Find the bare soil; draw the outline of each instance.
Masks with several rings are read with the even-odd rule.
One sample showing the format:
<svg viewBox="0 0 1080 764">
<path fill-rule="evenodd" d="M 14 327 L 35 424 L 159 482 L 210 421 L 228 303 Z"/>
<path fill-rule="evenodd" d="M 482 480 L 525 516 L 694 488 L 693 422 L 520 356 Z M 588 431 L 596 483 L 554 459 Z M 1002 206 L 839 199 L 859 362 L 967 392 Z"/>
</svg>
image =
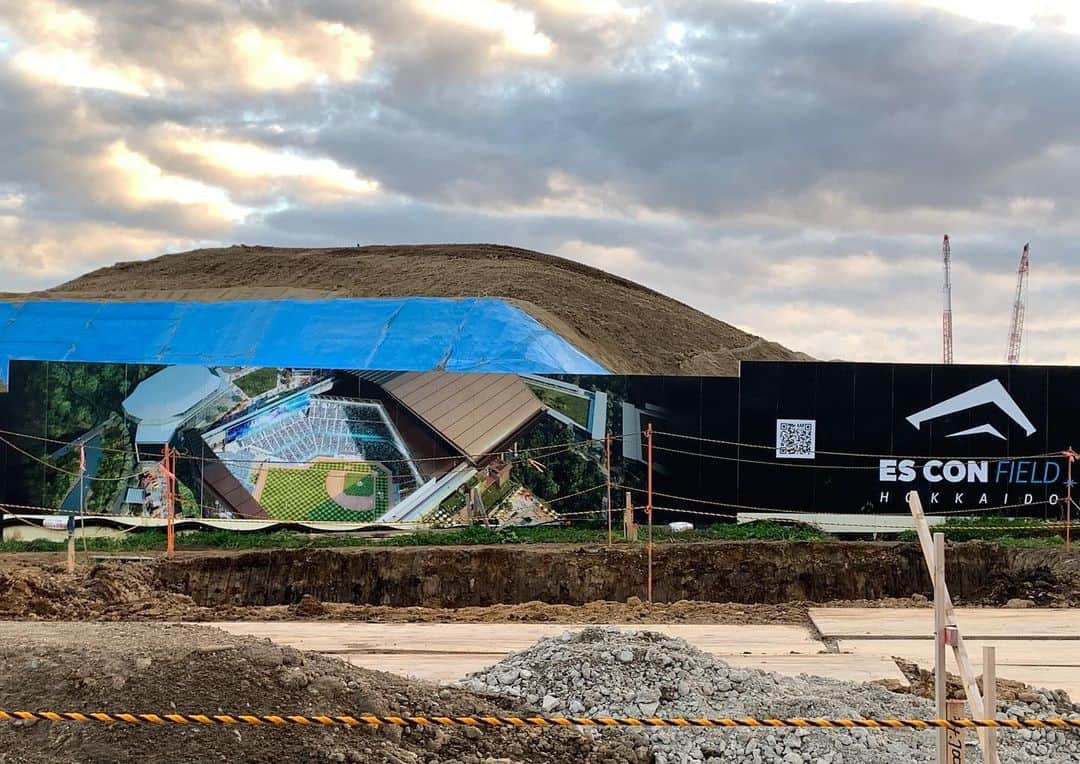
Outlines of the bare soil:
<svg viewBox="0 0 1080 764">
<path fill-rule="evenodd" d="M 891 591 L 867 596 L 862 580 L 882 576 L 885 568 L 903 572 L 898 552 L 911 545 L 778 543 L 756 545 L 758 558 L 782 562 L 750 573 L 761 581 L 757 599 L 737 601 L 747 587 L 733 586 L 726 565 L 746 568 L 744 543 L 695 544 L 688 555 L 665 546 L 657 551 L 657 591 L 685 592 L 645 604 L 640 586 L 623 593 L 604 576 L 626 577 L 634 568 L 623 557 L 595 561 L 599 551 L 586 547 L 432 548 L 423 549 L 345 550 L 186 553 L 182 559 L 91 562 L 83 559 L 73 575 L 66 572 L 60 556 L 50 553 L 0 554 L 0 619 L 113 621 L 316 620 L 380 622 L 790 624 L 810 626 L 809 606 L 929 607 L 926 593 L 920 592 L 914 575 L 898 576 Z M 1000 558 L 989 544 L 957 544 L 951 556 L 966 563 L 966 574 L 954 576 L 957 601 L 967 605 L 1003 605 L 1012 598 L 1028 598 L 1037 606 L 1066 607 L 1080 604 L 1079 554 L 1060 549 L 1022 550 Z M 555 586 L 508 588 L 505 600 L 461 603 L 456 588 L 442 594 L 437 584 L 518 578 L 529 582 L 543 575 L 551 578 Z M 831 596 L 807 597 L 805 587 L 789 589 L 789 582 L 823 569 L 837 569 L 839 585 L 823 589 Z M 676 587 L 660 583 L 676 574 L 693 584 Z M 425 597 L 414 597 L 417 581 L 422 582 Z M 922 566 L 921 558 L 906 567 Z M 776 597 L 790 590 L 794 596 Z"/>
<path fill-rule="evenodd" d="M 478 623 L 648 623 L 809 624 L 807 602 L 772 605 L 683 601 L 648 604 L 633 596 L 624 602 L 596 601 L 577 606 L 536 602 L 460 608 L 424 607 L 402 607 L 323 602 L 307 595 L 293 605 L 245 606 L 232 605 L 200 606 L 190 596 L 161 588 L 158 576 L 160 563 L 156 561 L 81 565 L 70 575 L 61 564 L 31 561 L 26 554 L 19 557 L 0 560 L 0 618 L 13 620 L 86 621 L 178 620 L 195 622 L 228 620 L 244 621 L 315 620 L 412 623 L 437 622 Z"/>
<path fill-rule="evenodd" d="M 7 710 L 206 714 L 447 715 L 515 713 L 524 710 L 508 701 L 357 668 L 341 661 L 205 627 L 152 624 L 0 624 L 0 694 Z M 477 764 L 508 759 L 518 762 L 638 762 L 649 758 L 633 734 L 608 734 L 595 738 L 572 729 L 522 730 L 288 728 L 171 726 L 164 728 L 115 724 L 18 721 L 0 724 L 0 760 L 6 764 L 128 762 L 258 762 L 339 761 L 405 764 L 439 761 Z"/>
<path fill-rule="evenodd" d="M 528 250 L 489 244 L 408 245 L 323 249 L 292 249 L 243 245 L 170 254 L 146 261 L 126 262 L 92 272 L 46 292 L 29 295 L 5 295 L 9 298 L 131 300 L 177 299 L 199 301 L 283 297 L 498 297 L 510 300 L 615 373 L 735 375 L 738 360 L 804 360 L 810 357 L 743 331 L 641 285 L 576 262 Z"/>
</svg>

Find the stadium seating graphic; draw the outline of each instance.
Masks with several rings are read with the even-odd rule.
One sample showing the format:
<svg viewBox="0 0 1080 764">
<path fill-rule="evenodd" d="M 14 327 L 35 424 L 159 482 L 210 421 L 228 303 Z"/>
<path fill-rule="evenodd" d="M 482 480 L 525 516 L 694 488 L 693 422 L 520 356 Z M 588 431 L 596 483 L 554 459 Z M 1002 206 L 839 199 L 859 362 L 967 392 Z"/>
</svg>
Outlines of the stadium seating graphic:
<svg viewBox="0 0 1080 764">
<path fill-rule="evenodd" d="M 243 437 L 218 450 L 218 455 L 237 479 L 252 493 L 256 493 L 256 483 L 264 465 L 300 467 L 321 459 L 339 460 L 343 464 L 362 462 L 380 462 L 392 477 L 385 482 L 381 471 L 377 483 L 385 491 L 381 509 L 410 494 L 423 479 L 410 457 L 398 445 L 400 439 L 387 420 L 380 404 L 376 402 L 324 397 L 311 397 L 305 407 L 282 416 L 278 415 L 262 426 L 256 416 L 245 429 Z M 355 519 L 354 513 L 342 509 L 340 518 L 325 516 L 310 519 Z M 263 506 L 273 516 L 275 507 Z M 295 517 L 278 517 L 275 519 L 302 519 Z"/>
</svg>

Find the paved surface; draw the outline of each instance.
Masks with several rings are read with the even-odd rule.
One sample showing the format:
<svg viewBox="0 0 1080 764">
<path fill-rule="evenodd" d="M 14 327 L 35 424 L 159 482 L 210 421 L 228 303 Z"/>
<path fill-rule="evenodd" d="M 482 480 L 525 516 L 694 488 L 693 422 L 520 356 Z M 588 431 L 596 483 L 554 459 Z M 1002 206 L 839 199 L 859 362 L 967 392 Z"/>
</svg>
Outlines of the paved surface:
<svg viewBox="0 0 1080 764">
<path fill-rule="evenodd" d="M 221 622 L 212 624 L 234 633 L 253 634 L 301 649 L 327 653 L 350 653 L 368 651 L 387 653 L 404 653 L 503 654 L 525 649 L 543 637 L 587 627 L 578 624 L 435 623 L 272 622 Z M 761 626 L 656 624 L 625 627 L 651 630 L 686 639 L 700 649 L 719 655 L 786 655 L 791 653 L 812 655 L 825 650 L 824 644 L 811 636 L 804 627 L 789 625 L 771 625 Z"/>
<path fill-rule="evenodd" d="M 1021 609 L 957 608 L 957 619 L 965 638 L 1020 639 L 1080 639 L 1080 609 Z M 928 608 L 812 608 L 809 616 L 824 638 L 931 638 L 933 630 L 933 609 Z"/>
<path fill-rule="evenodd" d="M 585 627 L 571 624 L 385 624 L 314 622 L 230 622 L 212 624 L 232 633 L 256 635 L 301 649 L 334 655 L 359 666 L 435 681 L 451 680 L 492 665 L 511 652 L 527 648 L 542 637 Z M 866 681 L 888 677 L 903 682 L 902 675 L 889 657 L 876 655 L 838 655 L 828 653 L 826 645 L 801 627 L 784 625 L 655 625 L 627 625 L 621 628 L 654 630 L 682 638 L 701 649 L 714 654 L 732 664 L 792 674 L 805 673 L 839 679 Z"/>
<path fill-rule="evenodd" d="M 957 619 L 976 672 L 982 670 L 982 649 L 985 644 L 996 647 L 998 677 L 1021 681 L 1035 686 L 1064 690 L 1074 699 L 1080 699 L 1080 609 L 1002 609 L 958 608 Z M 824 637 L 835 639 L 840 652 L 854 657 L 888 659 L 897 657 L 916 662 L 925 669 L 933 665 L 933 609 L 820 608 L 810 610 L 810 618 Z M 950 671 L 957 673 L 949 651 Z"/>
<path fill-rule="evenodd" d="M 803 627 L 783 625 L 629 625 L 622 628 L 647 629 L 677 636 L 735 665 L 792 674 L 807 674 L 854 681 L 889 679 L 904 681 L 892 657 L 915 661 L 925 668 L 933 664 L 932 611 L 928 609 L 823 608 L 811 610 L 811 619 L 830 644 L 819 640 Z M 301 649 L 335 655 L 356 665 L 434 681 L 451 680 L 492 665 L 508 653 L 524 649 L 540 638 L 584 627 L 566 624 L 396 624 L 317 622 L 225 622 L 213 624 L 229 632 L 263 637 Z M 1080 698 L 1080 610 L 1048 610 L 958 609 L 958 618 L 977 670 L 981 670 L 981 648 L 985 643 L 997 646 L 999 676 L 1040 686 L 1066 690 L 1072 698 Z"/>
</svg>

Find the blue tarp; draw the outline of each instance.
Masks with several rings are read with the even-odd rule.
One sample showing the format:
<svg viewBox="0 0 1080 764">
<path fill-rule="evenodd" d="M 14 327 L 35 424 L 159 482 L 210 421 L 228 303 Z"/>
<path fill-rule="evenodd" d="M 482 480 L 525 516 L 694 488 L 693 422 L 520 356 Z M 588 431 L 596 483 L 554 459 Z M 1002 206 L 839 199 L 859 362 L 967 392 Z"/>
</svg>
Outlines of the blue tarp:
<svg viewBox="0 0 1080 764">
<path fill-rule="evenodd" d="M 517 307 L 495 298 L 403 298 L 395 299 L 262 300 L 207 303 L 179 302 L 91 302 L 65 301 L 0 302 L 0 382 L 6 382 L 9 360 L 65 361 L 419 371 L 438 370 L 469 372 L 607 374 L 602 366 Z"/>
</svg>

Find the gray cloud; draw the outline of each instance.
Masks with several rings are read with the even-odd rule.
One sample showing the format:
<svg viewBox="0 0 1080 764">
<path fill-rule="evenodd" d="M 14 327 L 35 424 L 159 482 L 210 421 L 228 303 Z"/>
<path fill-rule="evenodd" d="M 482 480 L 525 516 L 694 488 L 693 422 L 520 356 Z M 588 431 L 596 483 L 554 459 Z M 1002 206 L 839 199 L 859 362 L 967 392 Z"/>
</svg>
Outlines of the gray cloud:
<svg viewBox="0 0 1080 764">
<path fill-rule="evenodd" d="M 33 288 L 62 280 L 90 266 L 201 242 L 327 245 L 358 242 L 495 241 L 560 253 L 633 277 L 722 318 L 823 357 L 928 360 L 938 357 L 940 235 L 952 234 L 956 261 L 957 355 L 964 360 L 997 360 L 1003 349 L 1014 268 L 1024 240 L 1035 252 L 1029 320 L 1031 361 L 1080 360 L 1067 339 L 1080 320 L 1054 330 L 1080 277 L 1074 246 L 1080 163 L 1080 40 L 1050 28 L 1015 30 L 898 4 L 668 2 L 632 12 L 586 13 L 566 2 L 502 3 L 511 12 L 462 21 L 423 10 L 423 3 L 275 2 L 229 4 L 95 0 L 35 4 L 36 15 L 10 0 L 0 2 L 0 117 L 0 288 Z"/>
</svg>

